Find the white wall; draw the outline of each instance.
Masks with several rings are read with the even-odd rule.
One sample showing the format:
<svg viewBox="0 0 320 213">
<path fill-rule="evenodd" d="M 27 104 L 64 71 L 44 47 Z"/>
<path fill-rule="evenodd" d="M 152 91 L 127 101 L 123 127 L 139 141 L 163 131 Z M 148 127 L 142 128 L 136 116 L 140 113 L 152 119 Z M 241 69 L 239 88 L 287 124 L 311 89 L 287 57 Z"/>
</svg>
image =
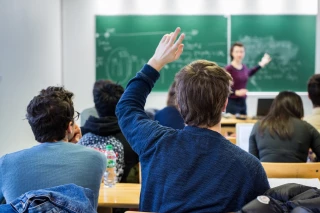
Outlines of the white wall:
<svg viewBox="0 0 320 213">
<path fill-rule="evenodd" d="M 0 80 L 0 155 L 22 149 L 36 144 L 30 127 L 26 120 L 23 120 L 26 113 L 26 108 L 29 102 L 41 89 L 51 85 L 61 84 L 61 9 L 60 0 L 30 0 L 26 1 L 16 0 L 0 0 L 0 76 L 2 76 Z"/>
<path fill-rule="evenodd" d="M 200 0 L 196 1 L 190 0 L 134 0 L 116 0 L 118 1 L 106 0 L 63 0 L 63 47 L 64 61 L 63 65 L 64 75 L 64 82 L 67 87 L 77 94 L 75 101 L 75 105 L 80 111 L 88 107 L 93 106 L 91 91 L 95 78 L 95 39 L 94 35 L 95 29 L 95 15 L 157 14 L 258 14 L 317 14 L 318 3 L 317 0 L 306 1 L 302 0 L 222 0 Z M 146 104 L 146 108 L 161 108 L 165 106 L 166 100 L 166 93 L 151 93 Z M 248 101 L 248 115 L 255 115 L 256 109 L 257 98 L 264 97 L 274 97 L 276 93 L 249 93 Z M 312 107 L 305 93 L 302 94 L 305 110 L 310 111 Z"/>
</svg>

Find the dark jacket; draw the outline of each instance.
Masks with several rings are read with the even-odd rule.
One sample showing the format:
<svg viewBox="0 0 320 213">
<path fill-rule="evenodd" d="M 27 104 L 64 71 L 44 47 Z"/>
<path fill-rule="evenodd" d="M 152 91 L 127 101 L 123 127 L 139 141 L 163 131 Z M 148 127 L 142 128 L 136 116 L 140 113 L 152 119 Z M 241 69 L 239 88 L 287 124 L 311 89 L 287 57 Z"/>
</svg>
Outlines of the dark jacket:
<svg viewBox="0 0 320 213">
<path fill-rule="evenodd" d="M 180 113 L 176 107 L 172 106 L 168 106 L 159 111 L 155 114 L 155 120 L 160 122 L 161 125 L 173 128 L 174 129 L 182 129 L 186 126 L 185 125 L 184 121 Z"/>
<path fill-rule="evenodd" d="M 246 205 L 242 208 L 241 213 L 302 213 L 310 213 L 308 212 L 316 213 L 320 213 L 320 190 L 314 187 L 305 186 L 299 184 L 289 183 L 270 189 L 264 193 L 264 196 L 260 196 Z"/>
<path fill-rule="evenodd" d="M 311 148 L 316 155 L 320 157 L 320 135 L 318 131 L 312 126 L 308 123 L 300 119 L 292 118 L 288 124 L 293 126 L 294 131 L 291 140 L 281 140 L 278 136 L 272 137 L 267 129 L 265 130 L 262 135 L 259 131 L 260 122 L 256 123 L 252 131 L 249 141 L 249 152 L 258 158 L 262 162 L 306 162 L 307 160 L 309 148 Z"/>
<path fill-rule="evenodd" d="M 126 179 L 132 167 L 134 167 L 139 161 L 138 155 L 134 152 L 126 139 L 122 133 L 118 124 L 118 121 L 116 117 L 112 116 L 100 118 L 95 118 L 97 117 L 90 116 L 83 127 L 81 127 L 82 134 L 83 136 L 88 133 L 92 133 L 96 135 L 105 137 L 112 136 L 116 138 L 120 141 L 122 142 L 124 150 L 124 159 L 125 163 L 124 174 L 123 174 L 121 182 L 126 182 L 127 180 Z"/>
</svg>

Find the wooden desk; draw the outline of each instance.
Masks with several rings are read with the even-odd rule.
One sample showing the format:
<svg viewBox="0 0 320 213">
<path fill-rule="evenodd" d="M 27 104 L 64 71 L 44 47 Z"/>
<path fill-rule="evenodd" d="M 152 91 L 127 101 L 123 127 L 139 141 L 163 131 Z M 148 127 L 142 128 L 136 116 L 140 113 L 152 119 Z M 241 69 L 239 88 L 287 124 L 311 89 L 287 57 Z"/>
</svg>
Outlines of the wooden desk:
<svg viewBox="0 0 320 213">
<path fill-rule="evenodd" d="M 236 117 L 226 118 L 222 117 L 221 122 L 221 134 L 224 136 L 229 136 L 231 132 L 231 136 L 235 137 L 236 131 L 236 124 L 239 123 L 255 123 L 259 120 L 250 119 L 242 120 L 234 118 Z"/>
<path fill-rule="evenodd" d="M 138 208 L 141 188 L 141 184 L 118 183 L 112 188 L 107 188 L 101 183 L 98 204 L 98 212 L 112 212 L 112 208 Z M 275 187 L 287 183 L 297 183 L 306 185 L 320 188 L 320 183 L 318 179 L 293 178 L 268 178 L 271 187 Z"/>
<path fill-rule="evenodd" d="M 242 120 L 231 117 L 232 118 L 226 118 L 222 117 L 221 121 L 221 125 L 223 126 L 230 125 L 234 126 L 238 123 L 255 123 L 259 120 L 251 119 Z"/>
<path fill-rule="evenodd" d="M 100 189 L 98 201 L 98 206 L 117 208 L 138 208 L 139 206 L 140 192 L 141 188 L 141 184 L 122 183 L 118 183 L 112 188 L 106 188 L 102 182 Z"/>
</svg>

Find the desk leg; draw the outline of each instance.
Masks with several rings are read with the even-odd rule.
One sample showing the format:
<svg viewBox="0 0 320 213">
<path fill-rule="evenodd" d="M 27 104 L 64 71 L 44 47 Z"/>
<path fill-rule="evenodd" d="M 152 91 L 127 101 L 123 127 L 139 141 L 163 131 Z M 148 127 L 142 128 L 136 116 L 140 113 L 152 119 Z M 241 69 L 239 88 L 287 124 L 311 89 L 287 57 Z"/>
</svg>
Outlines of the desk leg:
<svg viewBox="0 0 320 213">
<path fill-rule="evenodd" d="M 106 207 L 98 207 L 97 212 L 100 213 L 112 213 L 112 211 L 113 213 L 112 208 Z"/>
</svg>

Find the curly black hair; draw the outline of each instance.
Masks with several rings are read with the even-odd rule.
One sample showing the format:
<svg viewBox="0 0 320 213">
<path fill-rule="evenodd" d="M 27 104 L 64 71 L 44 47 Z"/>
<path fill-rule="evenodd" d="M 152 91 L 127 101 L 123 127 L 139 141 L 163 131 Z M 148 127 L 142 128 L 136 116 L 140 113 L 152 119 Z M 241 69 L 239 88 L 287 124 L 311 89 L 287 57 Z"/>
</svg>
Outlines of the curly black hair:
<svg viewBox="0 0 320 213">
<path fill-rule="evenodd" d="M 41 143 L 44 142 L 50 142 L 59 141 L 66 137 L 66 130 L 70 122 L 73 122 L 74 110 L 72 99 L 73 93 L 64 89 L 63 87 L 49 87 L 40 91 L 39 95 L 35 96 L 30 102 L 27 107 L 27 111 L 26 118 L 30 125 L 36 140 Z"/>
<path fill-rule="evenodd" d="M 95 107 L 98 113 L 99 117 L 115 116 L 115 112 L 116 106 L 121 97 L 124 92 L 124 88 L 120 85 L 113 82 L 109 80 L 99 80 L 95 82 L 93 90 L 93 95 L 94 99 Z"/>
</svg>

